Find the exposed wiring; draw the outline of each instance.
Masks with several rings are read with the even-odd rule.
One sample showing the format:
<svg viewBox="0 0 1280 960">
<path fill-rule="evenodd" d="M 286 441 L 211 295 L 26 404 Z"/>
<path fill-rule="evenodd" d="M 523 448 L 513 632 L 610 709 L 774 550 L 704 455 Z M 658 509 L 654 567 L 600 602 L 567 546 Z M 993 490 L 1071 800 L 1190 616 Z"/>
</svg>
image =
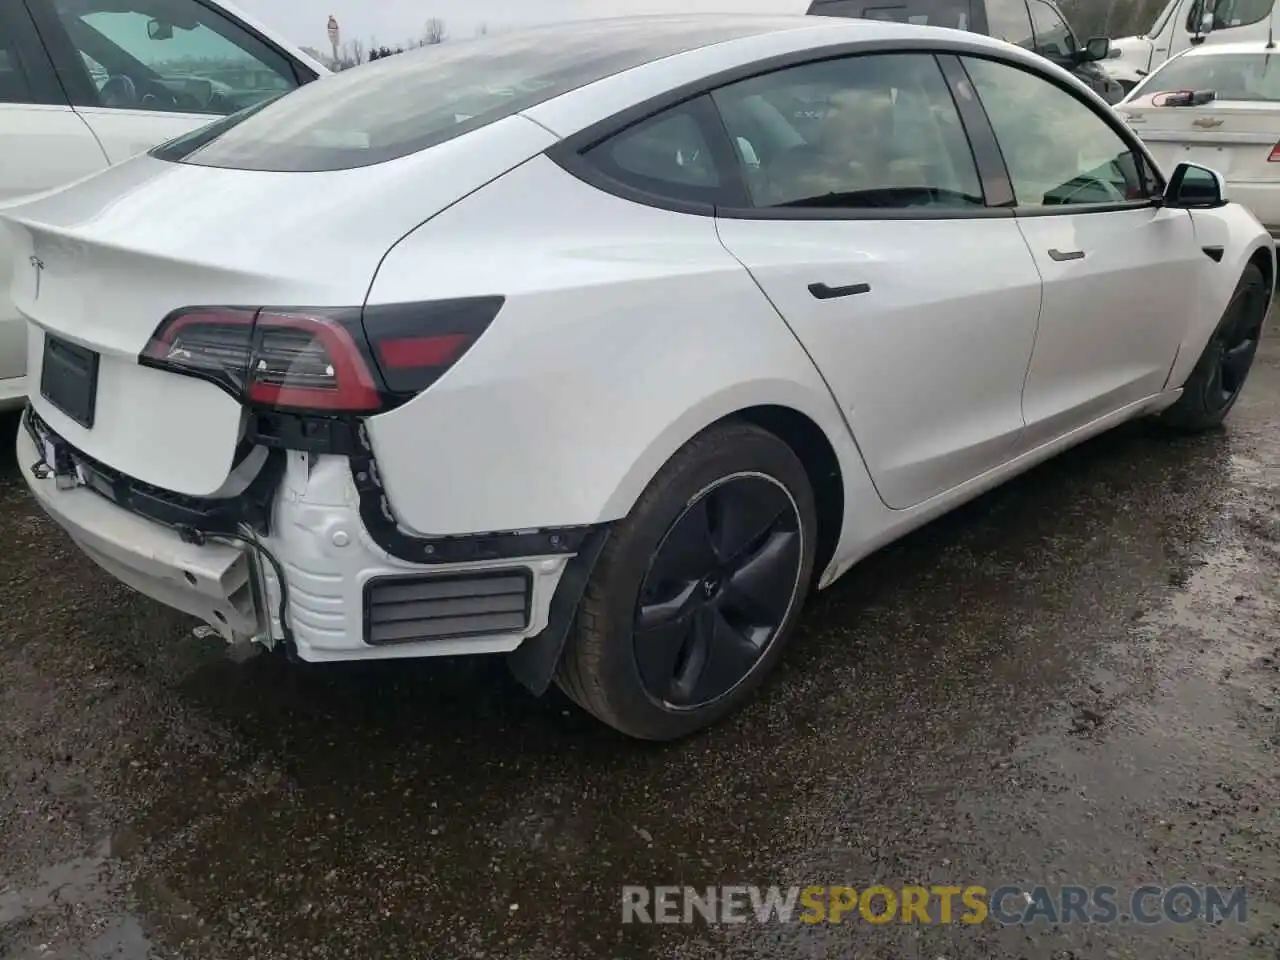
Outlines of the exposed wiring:
<svg viewBox="0 0 1280 960">
<path fill-rule="evenodd" d="M 250 547 L 270 564 L 279 587 L 278 618 L 287 650 L 294 650 L 294 639 L 287 620 L 288 596 L 288 587 L 282 566 L 272 554 L 254 538 L 238 534 L 222 533 L 209 535 L 191 526 L 184 525 L 177 528 L 179 535 L 184 542 L 197 546 L 202 546 L 210 540 L 223 542 L 230 541 L 242 543 Z"/>
</svg>

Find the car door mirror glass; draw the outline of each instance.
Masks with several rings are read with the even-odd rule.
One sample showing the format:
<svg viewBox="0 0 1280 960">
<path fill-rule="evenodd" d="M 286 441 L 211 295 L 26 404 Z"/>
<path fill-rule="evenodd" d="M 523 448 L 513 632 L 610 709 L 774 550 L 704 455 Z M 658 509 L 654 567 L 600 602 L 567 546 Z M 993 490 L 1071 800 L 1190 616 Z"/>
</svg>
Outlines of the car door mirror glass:
<svg viewBox="0 0 1280 960">
<path fill-rule="evenodd" d="M 1227 202 L 1227 191 L 1225 182 L 1221 174 L 1209 168 L 1195 164 L 1183 162 L 1176 167 L 1165 193 L 1165 201 L 1167 205 L 1182 208 L 1211 208 L 1221 206 Z"/>
<path fill-rule="evenodd" d="M 1101 61 L 1109 58 L 1111 54 L 1111 42 L 1109 37 L 1104 36 L 1090 37 L 1084 44 L 1082 60 L 1088 62 Z"/>
<path fill-rule="evenodd" d="M 1214 13 L 1207 11 L 1202 14 L 1198 25 L 1200 34 L 1209 33 L 1213 31 L 1214 27 Z"/>
</svg>

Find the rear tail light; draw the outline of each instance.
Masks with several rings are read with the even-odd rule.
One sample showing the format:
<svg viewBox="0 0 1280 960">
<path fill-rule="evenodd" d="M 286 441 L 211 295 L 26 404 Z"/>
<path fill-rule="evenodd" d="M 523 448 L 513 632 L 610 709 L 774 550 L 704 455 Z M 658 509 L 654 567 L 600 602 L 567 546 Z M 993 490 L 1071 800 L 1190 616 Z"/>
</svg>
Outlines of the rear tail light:
<svg viewBox="0 0 1280 960">
<path fill-rule="evenodd" d="M 192 308 L 176 311 L 163 321 L 140 356 L 141 364 L 211 381 L 245 404 L 255 408 L 322 414 L 369 414 L 393 407 L 430 386 L 472 346 L 502 308 L 503 297 L 488 297 L 414 304 L 398 304 L 364 309 Z"/>
<path fill-rule="evenodd" d="M 1267 162 L 1280 162 L 1280 142 L 1277 142 L 1277 144 L 1273 146 L 1267 159 Z"/>
</svg>

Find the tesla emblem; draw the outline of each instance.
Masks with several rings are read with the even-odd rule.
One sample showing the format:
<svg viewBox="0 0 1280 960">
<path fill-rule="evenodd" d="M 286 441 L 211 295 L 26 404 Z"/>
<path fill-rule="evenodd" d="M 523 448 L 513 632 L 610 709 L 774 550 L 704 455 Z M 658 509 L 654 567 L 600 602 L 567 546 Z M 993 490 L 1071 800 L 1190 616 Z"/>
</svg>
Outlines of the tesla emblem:
<svg viewBox="0 0 1280 960">
<path fill-rule="evenodd" d="M 1193 125 L 1203 128 L 1215 128 L 1222 125 L 1223 120 L 1217 118 L 1207 117 L 1201 117 L 1193 121 Z"/>
<path fill-rule="evenodd" d="M 35 290 L 33 299 L 38 299 L 40 294 L 41 279 L 45 264 L 39 257 L 33 255 L 28 259 L 35 272 Z"/>
</svg>

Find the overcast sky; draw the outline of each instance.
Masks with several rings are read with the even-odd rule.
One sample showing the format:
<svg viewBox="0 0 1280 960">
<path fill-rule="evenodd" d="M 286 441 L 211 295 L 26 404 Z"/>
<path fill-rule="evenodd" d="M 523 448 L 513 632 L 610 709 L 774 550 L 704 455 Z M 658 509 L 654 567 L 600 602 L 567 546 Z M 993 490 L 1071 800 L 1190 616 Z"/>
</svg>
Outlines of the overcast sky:
<svg viewBox="0 0 1280 960">
<path fill-rule="evenodd" d="M 755 12 L 804 12 L 809 0 L 235 0 L 235 4 L 265 23 L 284 32 L 296 44 L 327 48 L 325 26 L 330 13 L 338 19 L 343 40 L 376 38 L 381 43 L 392 44 L 421 34 L 426 21 L 434 16 L 444 20 L 449 36 L 462 37 L 472 36 L 481 22 L 495 28 L 520 24 L 554 22 L 568 19 L 639 13 L 746 11 Z"/>
</svg>

